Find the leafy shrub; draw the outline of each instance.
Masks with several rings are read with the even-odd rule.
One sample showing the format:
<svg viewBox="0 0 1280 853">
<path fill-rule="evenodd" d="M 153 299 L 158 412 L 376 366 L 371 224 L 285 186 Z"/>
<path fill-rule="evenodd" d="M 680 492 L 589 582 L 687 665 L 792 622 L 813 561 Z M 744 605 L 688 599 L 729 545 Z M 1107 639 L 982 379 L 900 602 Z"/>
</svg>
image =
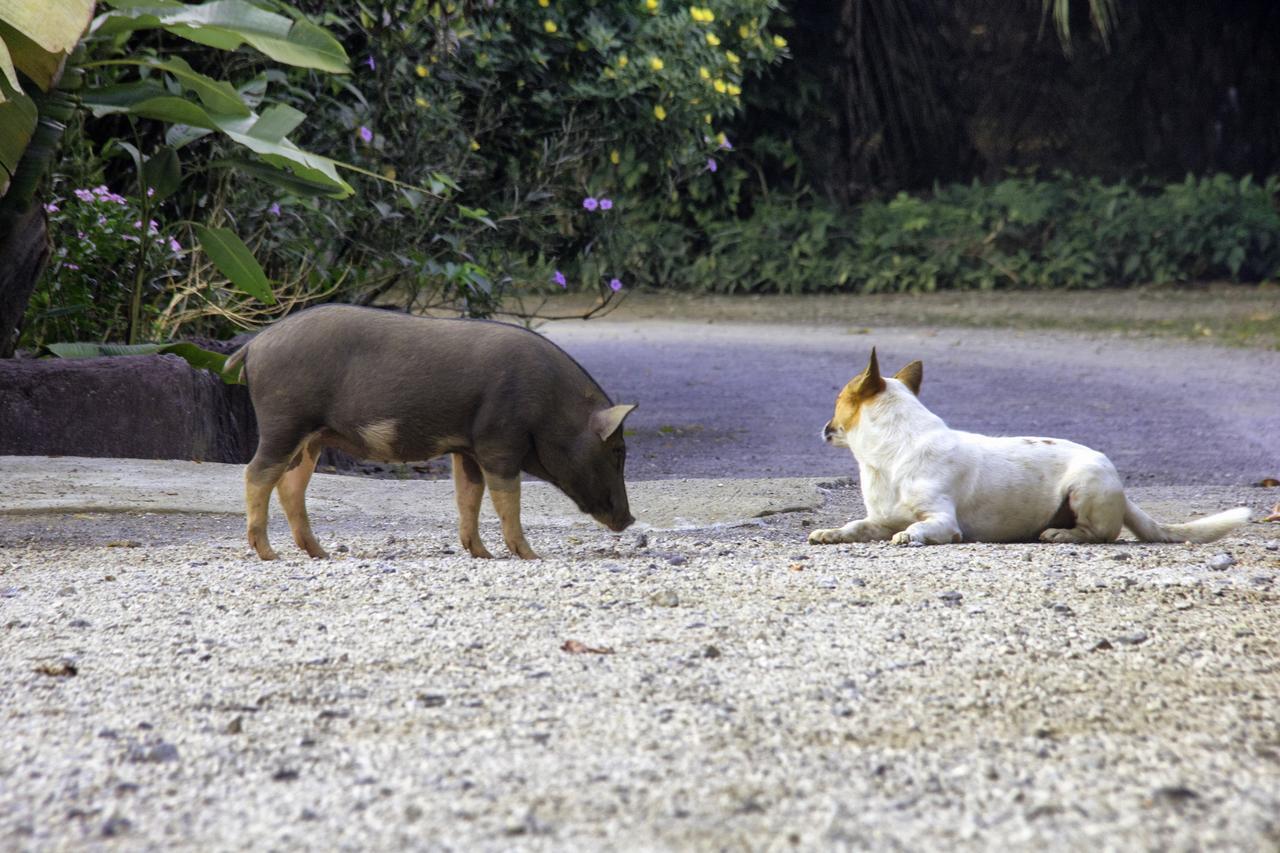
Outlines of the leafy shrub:
<svg viewBox="0 0 1280 853">
<path fill-rule="evenodd" d="M 47 274 L 42 279 L 29 304 L 27 334 L 36 342 L 63 340 L 111 339 L 123 337 L 129 323 L 129 307 L 141 257 L 145 257 L 142 275 L 152 297 L 147 303 L 151 305 L 170 279 L 178 274 L 177 266 L 184 259 L 184 247 L 173 237 L 163 232 L 157 220 L 149 218 L 144 229 L 142 209 L 134 200 L 110 190 L 104 183 L 92 188 L 76 188 L 63 197 L 54 196 L 45 206 L 55 247 Z M 144 241 L 148 245 L 145 253 L 138 251 Z"/>
<path fill-rule="evenodd" d="M 722 292 L 747 291 L 799 292 L 841 289 L 863 292 L 926 292 L 944 289 L 1043 288 L 1090 288 L 1215 279 L 1258 281 L 1280 276 L 1280 178 L 1272 177 L 1262 183 L 1220 175 L 1164 185 L 1117 183 L 1059 175 L 1047 181 L 1015 176 L 993 184 L 956 184 L 939 188 L 929 197 L 900 194 L 890 199 L 866 202 L 847 215 L 823 203 L 772 196 L 741 220 L 704 223 L 685 239 L 684 287 Z"/>
</svg>

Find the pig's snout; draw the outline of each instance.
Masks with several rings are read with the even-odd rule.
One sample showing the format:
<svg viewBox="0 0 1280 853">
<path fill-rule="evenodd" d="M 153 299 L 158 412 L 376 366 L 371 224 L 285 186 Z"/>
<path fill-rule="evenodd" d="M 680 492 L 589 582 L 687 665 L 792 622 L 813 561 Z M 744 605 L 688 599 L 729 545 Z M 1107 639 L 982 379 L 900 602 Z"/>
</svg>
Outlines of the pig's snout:
<svg viewBox="0 0 1280 853">
<path fill-rule="evenodd" d="M 597 521 L 611 530 L 615 532 L 622 532 L 637 520 L 628 512 L 621 517 L 604 516 L 598 515 L 594 516 Z"/>
</svg>

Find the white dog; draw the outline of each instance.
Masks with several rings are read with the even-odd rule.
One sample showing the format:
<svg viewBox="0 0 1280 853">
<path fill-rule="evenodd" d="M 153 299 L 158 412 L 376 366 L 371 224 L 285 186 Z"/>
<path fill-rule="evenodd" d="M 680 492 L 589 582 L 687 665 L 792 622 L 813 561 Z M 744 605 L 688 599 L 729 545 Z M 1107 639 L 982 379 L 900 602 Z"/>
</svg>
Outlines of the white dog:
<svg viewBox="0 0 1280 853">
<path fill-rule="evenodd" d="M 952 430 L 917 399 L 923 372 L 921 361 L 912 362 L 891 378 L 881 377 L 874 348 L 867 369 L 848 383 L 836 400 L 834 417 L 824 426 L 823 437 L 827 443 L 848 446 L 857 459 L 867 517 L 838 528 L 812 531 L 808 542 L 820 544 L 890 540 L 896 544 L 940 544 L 967 541 L 1006 542 L 1043 540 L 1062 544 L 1116 541 L 1123 525 L 1144 542 L 1210 542 L 1249 520 L 1248 508 L 1237 508 L 1184 524 L 1160 525 L 1124 496 L 1121 479 L 1107 456 L 1066 440 L 1024 437 L 993 437 Z"/>
</svg>

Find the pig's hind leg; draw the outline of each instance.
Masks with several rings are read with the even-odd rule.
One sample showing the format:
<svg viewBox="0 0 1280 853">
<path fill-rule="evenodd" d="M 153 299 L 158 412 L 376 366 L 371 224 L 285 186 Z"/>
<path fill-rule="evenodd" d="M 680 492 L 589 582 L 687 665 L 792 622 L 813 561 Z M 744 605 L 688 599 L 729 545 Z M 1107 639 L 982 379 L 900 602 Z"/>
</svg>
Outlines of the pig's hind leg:
<svg viewBox="0 0 1280 853">
<path fill-rule="evenodd" d="M 452 458 L 452 466 L 456 500 L 459 513 L 459 533 L 462 546 L 474 557 L 487 559 L 493 557 L 481 540 L 479 529 L 479 513 L 485 488 L 485 478 L 479 464 L 473 459 L 460 453 L 453 453 Z"/>
<path fill-rule="evenodd" d="M 321 449 L 319 438 L 315 435 L 308 437 L 294 456 L 285 472 L 280 478 L 276 487 L 279 500 L 288 520 L 295 542 L 313 558 L 325 558 L 329 555 L 319 544 L 312 531 L 305 505 L 305 491 L 316 466 Z"/>
<path fill-rule="evenodd" d="M 260 447 L 259 452 L 249 464 L 245 472 L 245 493 L 247 520 L 247 536 L 249 543 L 262 560 L 274 560 L 278 556 L 269 543 L 267 527 L 268 511 L 271 492 L 287 468 L 287 462 L 269 463 L 263 460 Z"/>
</svg>

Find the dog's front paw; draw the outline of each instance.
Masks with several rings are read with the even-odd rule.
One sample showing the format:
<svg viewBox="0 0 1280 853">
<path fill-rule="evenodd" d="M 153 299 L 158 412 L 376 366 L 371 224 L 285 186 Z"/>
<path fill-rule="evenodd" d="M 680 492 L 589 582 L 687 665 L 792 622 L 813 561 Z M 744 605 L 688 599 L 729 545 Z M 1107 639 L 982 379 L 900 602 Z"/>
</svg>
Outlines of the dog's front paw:
<svg viewBox="0 0 1280 853">
<path fill-rule="evenodd" d="M 893 535 L 891 539 L 891 543 L 898 546 L 917 547 L 922 546 L 926 544 L 923 535 L 907 530 L 903 530 Z"/>
<path fill-rule="evenodd" d="M 851 541 L 842 529 L 819 529 L 812 531 L 809 535 L 808 540 L 809 544 L 839 544 Z"/>
</svg>

